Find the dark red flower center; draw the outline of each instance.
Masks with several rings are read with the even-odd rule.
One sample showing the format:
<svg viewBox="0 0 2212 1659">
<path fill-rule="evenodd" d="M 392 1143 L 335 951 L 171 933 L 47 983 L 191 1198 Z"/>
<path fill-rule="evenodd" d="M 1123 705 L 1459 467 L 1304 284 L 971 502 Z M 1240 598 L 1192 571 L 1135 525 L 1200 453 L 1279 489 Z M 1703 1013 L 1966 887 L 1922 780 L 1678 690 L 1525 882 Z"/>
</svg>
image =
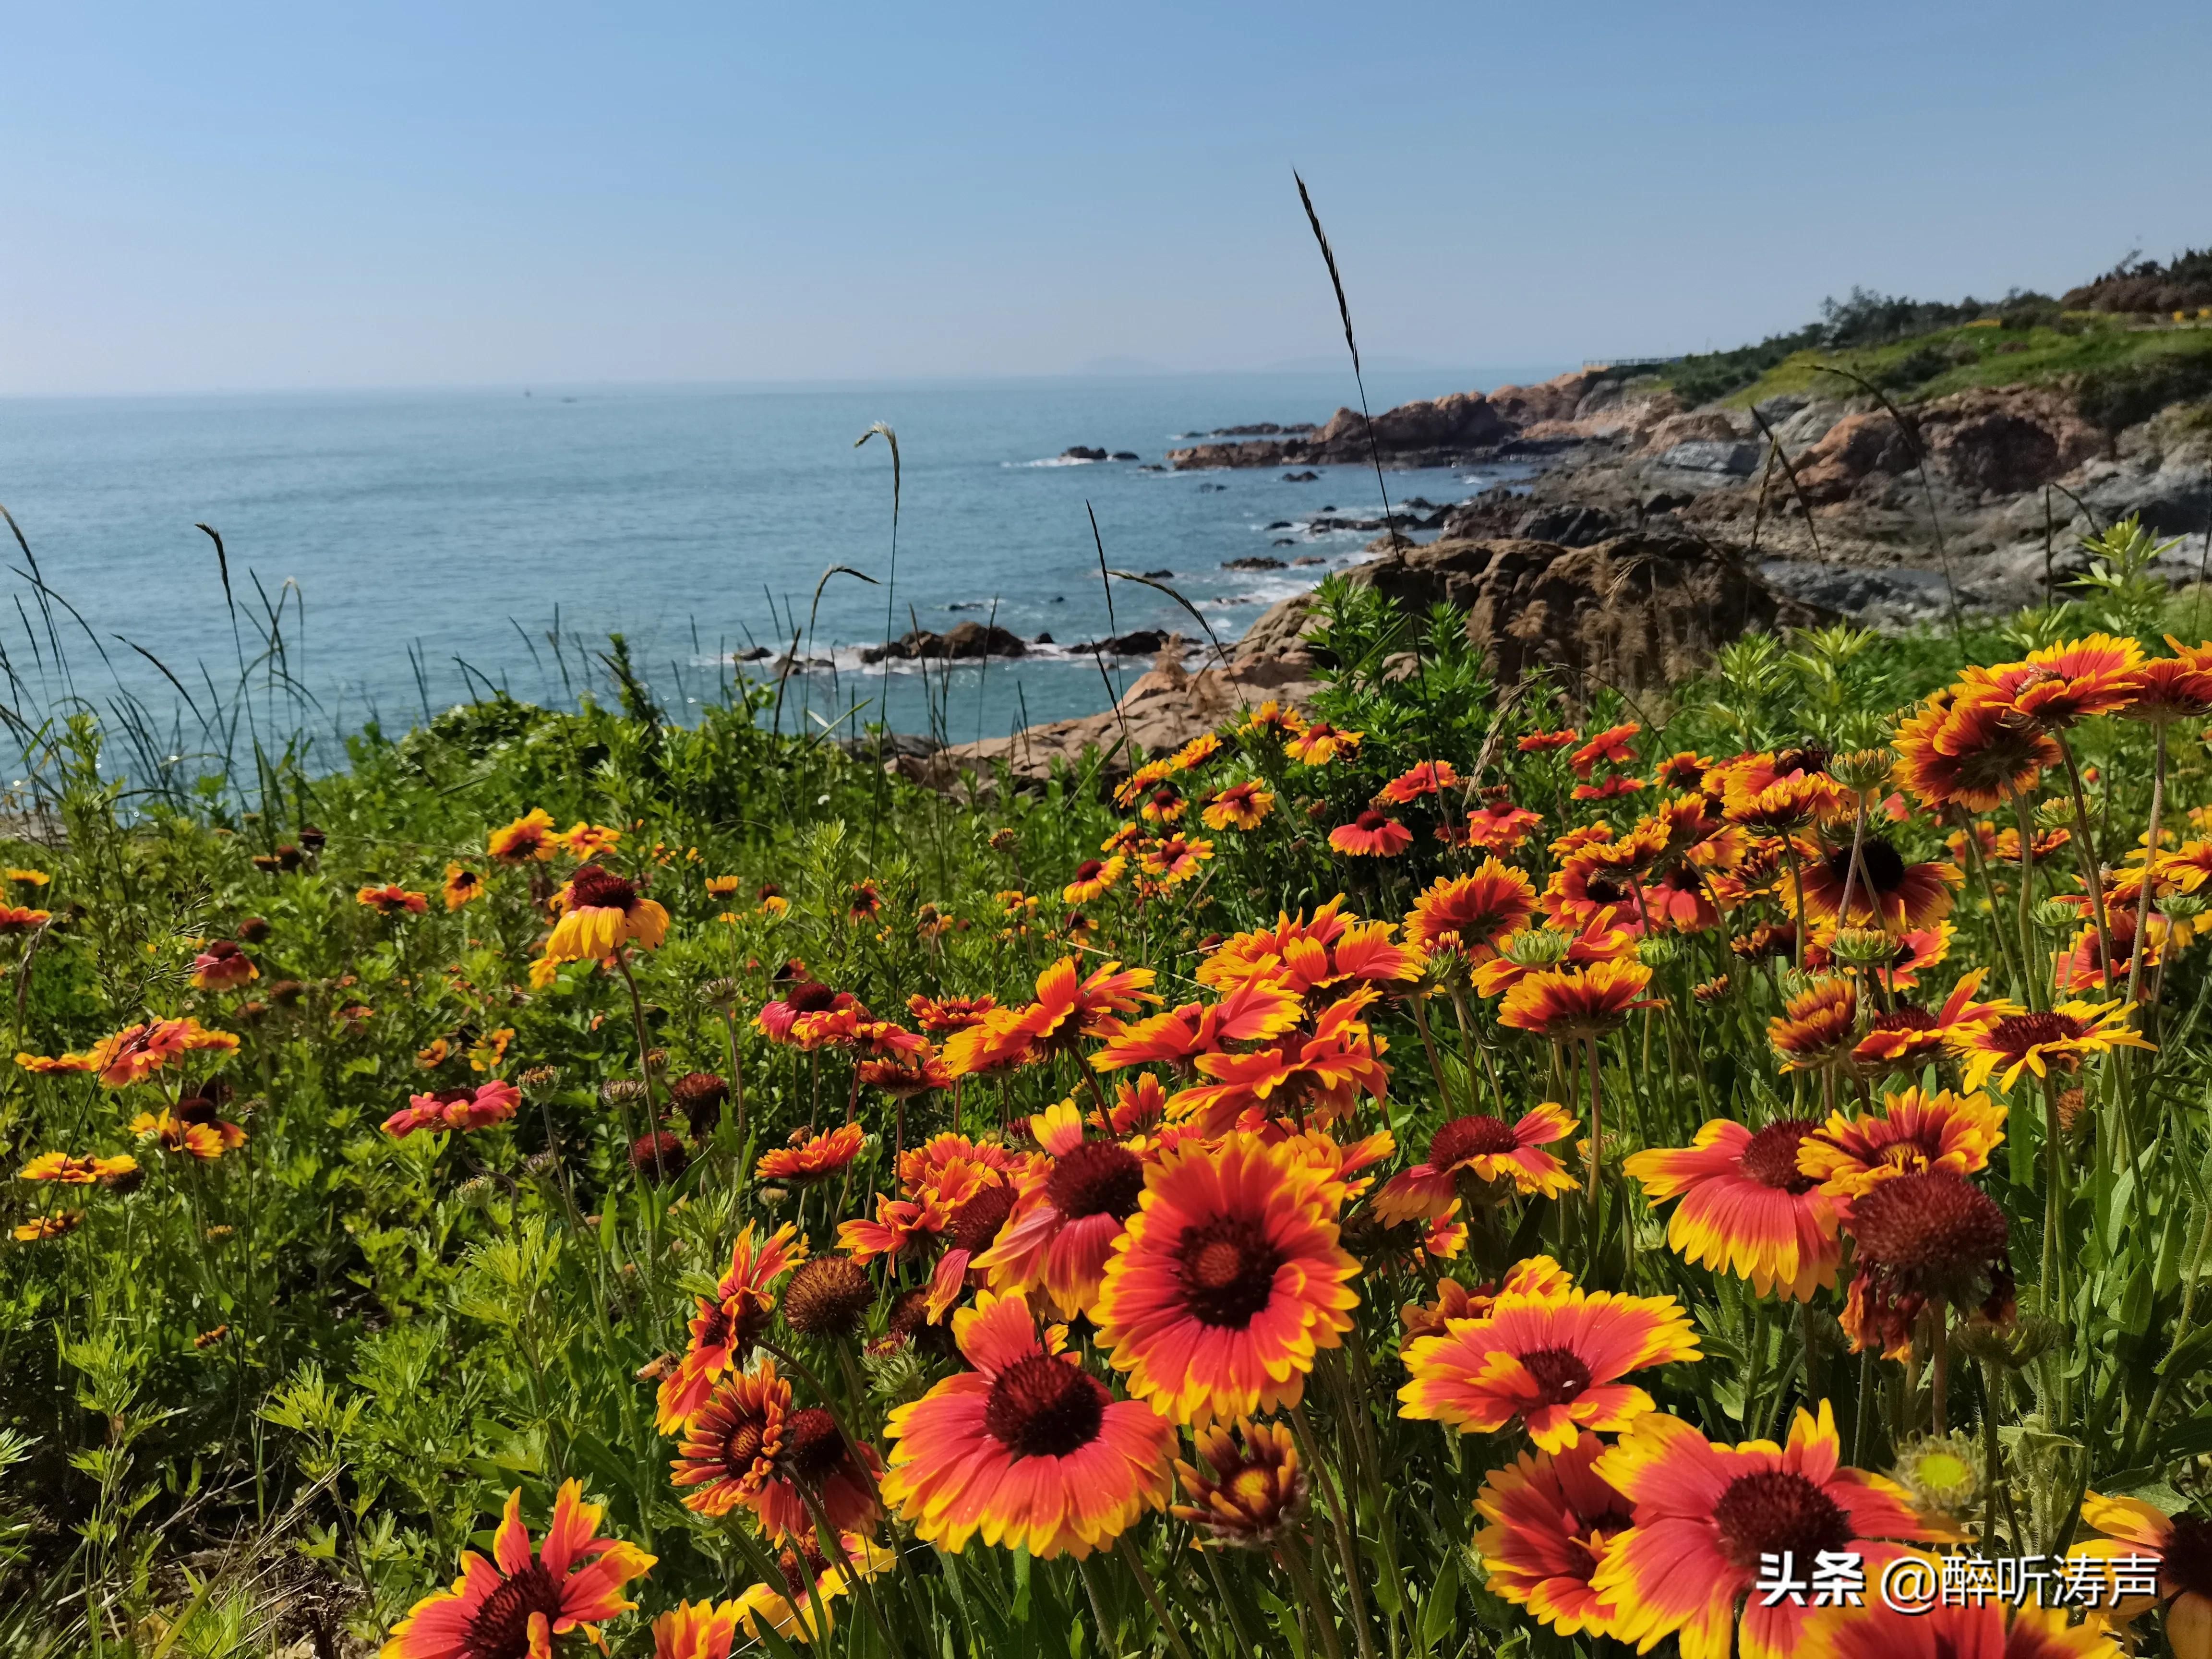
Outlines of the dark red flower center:
<svg viewBox="0 0 2212 1659">
<path fill-rule="evenodd" d="M 1809 1478 L 1794 1472 L 1775 1469 L 1741 1476 L 1732 1481 L 1714 1507 L 1713 1518 L 1722 1553 L 1740 1570 L 1757 1571 L 1761 1554 L 1790 1553 L 1802 1568 L 1812 1563 L 1820 1551 L 1842 1551 L 1855 1536 L 1848 1516 L 1840 1505 Z"/>
<path fill-rule="evenodd" d="M 808 980 L 794 985 L 787 989 L 782 999 L 787 1007 L 796 1014 L 828 1010 L 835 1001 L 836 994 L 829 986 Z"/>
<path fill-rule="evenodd" d="M 1804 1193 L 1818 1183 L 1802 1173 L 1797 1166 L 1800 1143 L 1820 1126 L 1809 1120 L 1784 1119 L 1755 1133 L 1747 1144 L 1740 1163 L 1745 1174 L 1762 1184 L 1794 1194 Z"/>
<path fill-rule="evenodd" d="M 1152 793 L 1152 800 L 1155 807 L 1164 809 L 1172 807 L 1181 799 L 1178 792 L 1170 787 L 1162 787 Z"/>
<path fill-rule="evenodd" d="M 581 866 L 572 879 L 570 891 L 572 906 L 578 908 L 611 908 L 628 913 L 638 901 L 638 890 L 633 883 L 593 863 Z"/>
<path fill-rule="evenodd" d="M 1601 904 L 1612 904 L 1624 902 L 1632 897 L 1632 890 L 1627 884 L 1614 873 L 1601 869 L 1587 873 L 1583 884 L 1585 896 L 1592 902 Z"/>
<path fill-rule="evenodd" d="M 502 1579 L 470 1620 L 460 1650 L 472 1659 L 526 1659 L 529 1650 L 529 1622 L 532 1613 L 543 1613 L 550 1623 L 561 1614 L 562 1590 L 542 1564 L 535 1559 L 520 1573 Z"/>
<path fill-rule="evenodd" d="M 1176 1250 L 1177 1274 L 1186 1308 L 1201 1322 L 1210 1326 L 1242 1328 L 1267 1306 L 1273 1297 L 1275 1273 L 1283 1259 L 1258 1218 L 1226 1214 L 1187 1229 Z"/>
<path fill-rule="evenodd" d="M 2003 1017 L 1992 1028 L 1991 1039 L 2001 1052 L 2020 1057 L 2038 1045 L 2053 1043 L 2076 1038 L 2090 1028 L 2087 1024 L 2057 1011 L 2046 1010 Z"/>
<path fill-rule="evenodd" d="M 1085 1141 L 1059 1160 L 1047 1184 L 1048 1198 L 1066 1219 L 1074 1220 L 1102 1213 L 1123 1220 L 1136 1211 L 1144 1185 L 1144 1165 L 1135 1154 L 1111 1141 Z"/>
<path fill-rule="evenodd" d="M 829 1565 L 828 1558 L 812 1542 L 803 1543 L 798 1552 L 787 1547 L 780 1553 L 776 1565 L 784 1581 L 787 1600 L 803 1605 L 813 1587 Z"/>
<path fill-rule="evenodd" d="M 1390 822 L 1386 815 L 1376 810 L 1370 809 L 1362 811 L 1355 821 L 1355 827 L 1364 833 L 1372 834 L 1383 829 Z"/>
<path fill-rule="evenodd" d="M 830 1337 L 850 1334 L 875 1299 L 874 1288 L 865 1269 L 849 1256 L 827 1255 L 812 1259 L 800 1267 L 786 1286 L 783 1298 L 785 1318 L 793 1329 L 810 1334 Z"/>
<path fill-rule="evenodd" d="M 1926 1032 L 1937 1029 L 1937 1022 L 1934 1015 L 1925 1010 L 1909 1005 L 1901 1005 L 1893 1011 L 1875 1017 L 1869 1027 L 1870 1032 Z"/>
<path fill-rule="evenodd" d="M 2185 1514 L 2173 1518 L 2172 1533 L 2164 1547 L 2160 1574 L 2166 1589 L 2212 1597 L 2212 1521 L 2198 1516 Z"/>
<path fill-rule="evenodd" d="M 792 1477 L 803 1485 L 813 1488 L 838 1471 L 849 1455 L 842 1434 L 831 1413 L 818 1408 L 809 1408 L 793 1414 L 785 1424 L 780 1461 Z"/>
<path fill-rule="evenodd" d="M 985 1407 L 985 1428 L 1018 1456 L 1067 1456 L 1097 1438 L 1110 1398 L 1103 1385 L 1077 1367 L 1046 1355 L 1032 1355 L 1006 1369 L 994 1381 Z"/>
<path fill-rule="evenodd" d="M 1839 886 L 1850 879 L 1854 895 L 1863 892 L 1870 886 L 1878 895 L 1895 892 L 1902 884 L 1908 866 L 1900 854 L 1884 838 L 1878 836 L 1868 836 L 1860 848 L 1858 877 L 1850 878 L 1851 850 L 1847 844 L 1828 854 L 1824 862 L 1826 873 Z"/>
<path fill-rule="evenodd" d="M 1783 750 L 1777 755 L 1774 768 L 1778 779 L 1796 771 L 1816 774 L 1825 771 L 1832 757 L 1832 752 L 1817 744 L 1808 744 L 1798 748 Z"/>
<path fill-rule="evenodd" d="M 763 1419 L 749 1415 L 734 1420 L 723 1439 L 721 1456 L 725 1467 L 734 1476 L 744 1474 L 760 1454 L 764 1443 L 764 1424 Z"/>
<path fill-rule="evenodd" d="M 1088 883 L 1096 879 L 1104 869 L 1103 861 L 1097 860 L 1087 860 L 1079 866 L 1074 873 L 1073 881 L 1078 884 Z"/>
<path fill-rule="evenodd" d="M 1861 1261 L 1878 1265 L 1925 1289 L 1936 1291 L 2004 1255 L 2009 1227 L 2002 1209 L 1990 1197 L 1955 1175 L 1931 1171 L 1902 1176 L 1880 1184 L 1854 1203 L 1851 1226 Z"/>
<path fill-rule="evenodd" d="M 982 1188 L 960 1206 L 954 1217 L 951 1237 L 952 1247 L 976 1255 L 988 1248 L 997 1238 L 1009 1216 L 1014 1201 L 1012 1187 L 998 1184 Z"/>
<path fill-rule="evenodd" d="M 1474 1158 L 1513 1152 L 1519 1145 L 1511 1126 L 1496 1117 L 1485 1115 L 1473 1115 L 1457 1117 L 1439 1127 L 1431 1142 L 1428 1158 L 1432 1168 L 1446 1170 Z"/>
<path fill-rule="evenodd" d="M 1535 1405 L 1544 1407 L 1573 1403 L 1592 1382 L 1592 1374 L 1582 1357 L 1566 1348 L 1548 1348 L 1520 1355 L 1521 1362 L 1541 1392 Z"/>
</svg>

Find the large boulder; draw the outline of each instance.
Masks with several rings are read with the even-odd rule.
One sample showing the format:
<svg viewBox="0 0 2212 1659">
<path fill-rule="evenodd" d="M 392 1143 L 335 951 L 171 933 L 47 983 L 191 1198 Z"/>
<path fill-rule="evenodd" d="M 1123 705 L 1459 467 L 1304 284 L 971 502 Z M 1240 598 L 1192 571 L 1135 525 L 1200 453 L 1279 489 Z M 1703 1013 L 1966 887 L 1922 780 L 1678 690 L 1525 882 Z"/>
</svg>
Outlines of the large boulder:
<svg viewBox="0 0 2212 1659">
<path fill-rule="evenodd" d="M 1809 500 L 1823 505 L 1881 492 L 1913 471 L 1923 453 L 1931 475 L 1973 497 L 2005 496 L 2039 488 L 2072 471 L 2105 448 L 2105 437 L 2081 416 L 2071 396 L 2051 386 L 1973 388 L 1932 401 L 1907 413 L 1918 447 L 1886 410 L 1876 409 L 1844 415 L 1794 461 L 1798 487 Z"/>
<path fill-rule="evenodd" d="M 884 646 L 867 647 L 862 651 L 863 662 L 874 663 L 885 659 L 971 659 L 994 656 L 1024 656 L 1027 645 L 1018 635 L 1003 628 L 968 621 L 941 635 L 927 630 L 915 630 Z"/>
<path fill-rule="evenodd" d="M 1527 539 L 1450 540 L 1400 549 L 1346 574 L 1351 580 L 1371 584 L 1415 613 L 1442 601 L 1466 612 L 1468 636 L 1488 653 L 1500 678 L 1510 682 L 1543 667 L 1562 670 L 1571 695 L 1593 679 L 1626 687 L 1665 687 L 1700 671 L 1720 647 L 1744 632 L 1817 625 L 1832 619 L 1832 612 L 1782 594 L 1729 547 L 1692 536 L 1646 529 L 1577 549 Z M 1303 595 L 1283 602 L 1261 617 L 1238 649 L 1259 659 L 1274 659 L 1306 649 L 1311 599 Z"/>
</svg>

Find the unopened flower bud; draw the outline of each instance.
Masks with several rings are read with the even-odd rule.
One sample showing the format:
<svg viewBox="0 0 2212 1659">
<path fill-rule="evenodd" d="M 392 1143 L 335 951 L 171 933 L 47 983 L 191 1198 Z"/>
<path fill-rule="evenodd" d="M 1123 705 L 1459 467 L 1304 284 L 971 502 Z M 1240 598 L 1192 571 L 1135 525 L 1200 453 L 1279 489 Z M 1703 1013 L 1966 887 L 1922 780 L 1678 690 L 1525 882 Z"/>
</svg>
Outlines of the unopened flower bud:
<svg viewBox="0 0 2212 1659">
<path fill-rule="evenodd" d="M 2037 927 L 2051 932 L 2070 932 L 2080 926 L 2083 919 L 2082 913 L 2073 902 L 2062 899 L 2054 898 L 2039 901 L 2030 912 Z"/>
<path fill-rule="evenodd" d="M 2070 801 L 2060 798 L 2039 802 L 2035 812 L 2036 822 L 2045 829 L 2071 827 L 2074 822 L 2074 811 Z"/>
<path fill-rule="evenodd" d="M 1828 774 L 1849 789 L 1863 794 L 1879 789 L 1889 781 L 1895 762 L 1894 752 L 1885 746 L 1852 750 L 1832 757 L 1828 766 Z"/>
<path fill-rule="evenodd" d="M 1571 935 L 1555 928 L 1543 927 L 1522 931 L 1506 939 L 1498 947 L 1510 962 L 1524 968 L 1545 968 L 1565 961 L 1573 942 Z"/>
<path fill-rule="evenodd" d="M 1846 927 L 1838 930 L 1832 947 L 1837 960 L 1855 966 L 1869 969 L 1894 962 L 1898 953 L 1897 943 L 1888 934 L 1879 929 Z"/>
</svg>

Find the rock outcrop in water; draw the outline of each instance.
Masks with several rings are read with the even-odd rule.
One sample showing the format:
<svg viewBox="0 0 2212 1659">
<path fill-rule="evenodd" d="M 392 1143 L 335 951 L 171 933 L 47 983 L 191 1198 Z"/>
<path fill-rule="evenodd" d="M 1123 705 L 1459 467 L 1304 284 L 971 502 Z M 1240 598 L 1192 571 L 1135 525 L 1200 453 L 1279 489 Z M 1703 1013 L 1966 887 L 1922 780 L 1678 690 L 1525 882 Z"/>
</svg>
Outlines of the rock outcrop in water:
<svg viewBox="0 0 2212 1659">
<path fill-rule="evenodd" d="M 1377 452 L 1384 466 L 1443 466 L 1494 449 L 1539 422 L 1571 418 L 1598 376 L 1584 370 L 1533 386 L 1504 386 L 1490 392 L 1456 393 L 1432 400 L 1410 402 L 1375 416 L 1371 447 L 1366 422 L 1357 410 L 1341 407 L 1319 430 L 1237 441 L 1204 443 L 1169 452 L 1168 461 L 1176 471 L 1369 463 Z"/>
<path fill-rule="evenodd" d="M 927 630 L 915 630 L 884 646 L 867 647 L 861 652 L 863 662 L 875 663 L 885 659 L 970 659 L 988 657 L 1018 657 L 1025 654 L 1026 645 L 1021 637 L 1003 628 L 966 621 L 942 635 Z"/>
</svg>

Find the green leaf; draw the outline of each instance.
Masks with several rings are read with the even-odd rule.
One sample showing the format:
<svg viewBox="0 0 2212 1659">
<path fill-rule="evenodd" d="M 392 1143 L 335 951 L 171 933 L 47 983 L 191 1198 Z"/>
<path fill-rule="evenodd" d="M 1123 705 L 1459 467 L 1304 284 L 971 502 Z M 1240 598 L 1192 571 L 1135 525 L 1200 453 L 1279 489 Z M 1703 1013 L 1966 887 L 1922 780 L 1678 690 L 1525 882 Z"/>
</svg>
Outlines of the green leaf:
<svg viewBox="0 0 2212 1659">
<path fill-rule="evenodd" d="M 1455 1549 L 1448 1555 L 1423 1612 L 1419 1630 L 1419 1652 L 1425 1656 L 1433 1650 L 1438 1642 L 1455 1626 L 1459 1589 L 1459 1552 Z"/>
</svg>

